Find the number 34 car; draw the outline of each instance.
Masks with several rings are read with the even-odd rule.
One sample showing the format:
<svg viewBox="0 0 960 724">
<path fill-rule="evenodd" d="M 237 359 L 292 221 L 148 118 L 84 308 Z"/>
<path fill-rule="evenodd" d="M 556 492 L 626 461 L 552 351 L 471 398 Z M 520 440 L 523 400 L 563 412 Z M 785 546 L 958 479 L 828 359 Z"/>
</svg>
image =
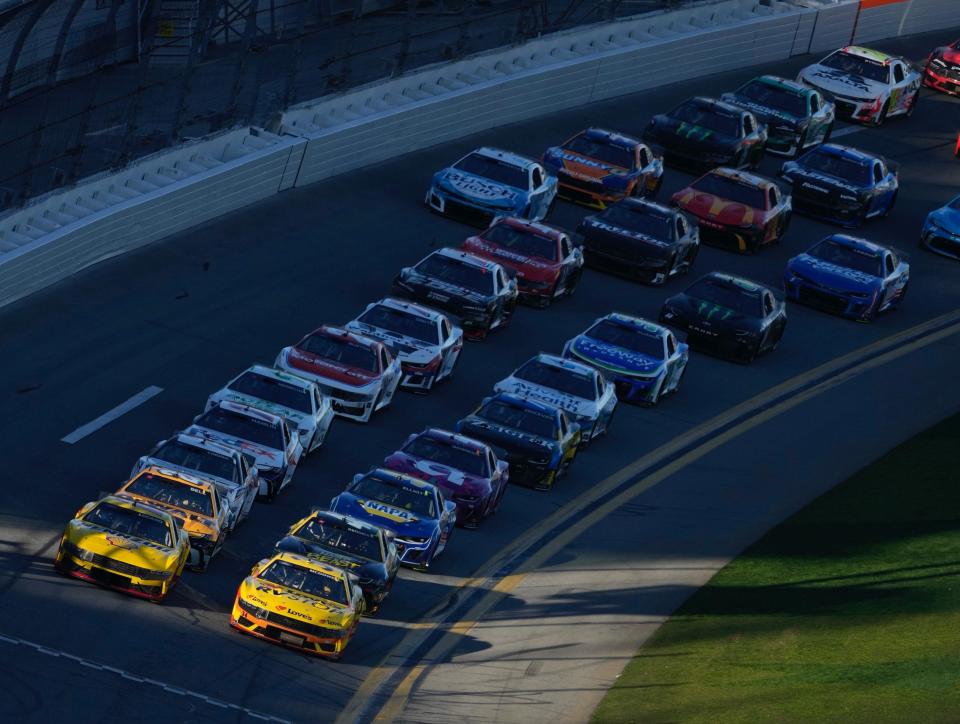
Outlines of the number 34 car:
<svg viewBox="0 0 960 724">
<path fill-rule="evenodd" d="M 270 558 L 262 560 L 253 567 L 250 575 L 239 585 L 230 619 L 230 625 L 239 631 L 298 650 L 335 659 L 340 658 L 355 632 L 364 609 L 363 593 L 351 575 L 336 567 L 292 553 L 279 553 Z"/>
</svg>

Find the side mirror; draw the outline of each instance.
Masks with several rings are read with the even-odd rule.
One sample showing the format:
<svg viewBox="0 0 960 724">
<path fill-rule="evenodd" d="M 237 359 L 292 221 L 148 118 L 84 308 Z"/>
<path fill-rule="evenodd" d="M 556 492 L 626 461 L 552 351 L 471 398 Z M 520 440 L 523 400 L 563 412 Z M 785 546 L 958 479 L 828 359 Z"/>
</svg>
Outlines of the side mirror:
<svg viewBox="0 0 960 724">
<path fill-rule="evenodd" d="M 363 478 L 363 474 L 358 473 L 353 476 L 352 480 L 352 484 L 356 484 L 357 483 Z"/>
<path fill-rule="evenodd" d="M 456 511 L 456 507 L 457 507 L 455 503 L 451 501 L 444 501 L 444 505 L 446 510 L 448 514 L 454 514 Z"/>
<path fill-rule="evenodd" d="M 254 478 L 258 478 L 260 474 L 259 468 L 256 466 L 254 466 L 249 469 L 251 473 Z"/>
</svg>

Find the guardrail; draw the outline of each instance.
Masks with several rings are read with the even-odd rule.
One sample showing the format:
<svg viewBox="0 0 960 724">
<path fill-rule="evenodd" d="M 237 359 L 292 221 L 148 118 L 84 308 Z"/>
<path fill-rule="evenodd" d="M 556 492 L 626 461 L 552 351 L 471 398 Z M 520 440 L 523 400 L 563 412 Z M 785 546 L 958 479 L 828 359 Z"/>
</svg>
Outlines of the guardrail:
<svg viewBox="0 0 960 724">
<path fill-rule="evenodd" d="M 935 29 L 948 24 L 957 0 L 725 0 L 712 5 L 647 15 L 553 35 L 515 47 L 424 70 L 286 111 L 277 121 L 274 133 L 254 128 L 233 131 L 144 159 L 122 172 L 89 180 L 68 191 L 55 193 L 0 219 L 0 307 L 107 258 L 152 242 L 291 187 L 305 185 L 389 158 L 496 126 L 711 73 L 827 50 L 849 43 Z"/>
</svg>

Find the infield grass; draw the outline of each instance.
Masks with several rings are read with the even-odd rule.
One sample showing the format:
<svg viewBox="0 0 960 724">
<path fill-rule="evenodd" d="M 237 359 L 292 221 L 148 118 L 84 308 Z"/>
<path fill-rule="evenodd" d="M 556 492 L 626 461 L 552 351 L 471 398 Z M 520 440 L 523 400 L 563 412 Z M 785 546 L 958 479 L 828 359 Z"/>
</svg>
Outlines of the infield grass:
<svg viewBox="0 0 960 724">
<path fill-rule="evenodd" d="M 676 613 L 638 653 L 594 713 L 594 722 L 842 722 L 899 723 L 960 722 L 960 418 L 958 414 L 903 444 L 788 519 L 730 563 Z"/>
</svg>

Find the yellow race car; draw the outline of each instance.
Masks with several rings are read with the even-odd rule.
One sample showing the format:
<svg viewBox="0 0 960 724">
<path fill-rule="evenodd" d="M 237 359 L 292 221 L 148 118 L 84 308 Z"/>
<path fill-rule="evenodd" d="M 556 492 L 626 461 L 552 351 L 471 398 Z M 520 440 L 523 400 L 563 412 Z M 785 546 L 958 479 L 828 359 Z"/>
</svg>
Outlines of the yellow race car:
<svg viewBox="0 0 960 724">
<path fill-rule="evenodd" d="M 353 576 L 338 568 L 294 553 L 277 553 L 273 557 L 259 561 L 239 587 L 231 614 L 230 625 L 240 631 L 299 650 L 338 659 L 354 634 L 364 609 L 363 593 Z"/>
<path fill-rule="evenodd" d="M 190 549 L 188 537 L 170 514 L 137 501 L 108 496 L 98 501 L 88 503 L 79 510 L 64 532 L 54 563 L 56 569 L 62 573 L 155 601 L 161 601 L 177 582 L 187 561 Z"/>
<path fill-rule="evenodd" d="M 222 505 L 214 483 L 190 474 L 149 465 L 120 488 L 116 493 L 118 497 L 141 501 L 167 512 L 174 517 L 189 536 L 190 554 L 187 566 L 195 570 L 205 570 L 212 558 L 221 548 L 226 534 L 227 511 L 226 506 Z"/>
</svg>

